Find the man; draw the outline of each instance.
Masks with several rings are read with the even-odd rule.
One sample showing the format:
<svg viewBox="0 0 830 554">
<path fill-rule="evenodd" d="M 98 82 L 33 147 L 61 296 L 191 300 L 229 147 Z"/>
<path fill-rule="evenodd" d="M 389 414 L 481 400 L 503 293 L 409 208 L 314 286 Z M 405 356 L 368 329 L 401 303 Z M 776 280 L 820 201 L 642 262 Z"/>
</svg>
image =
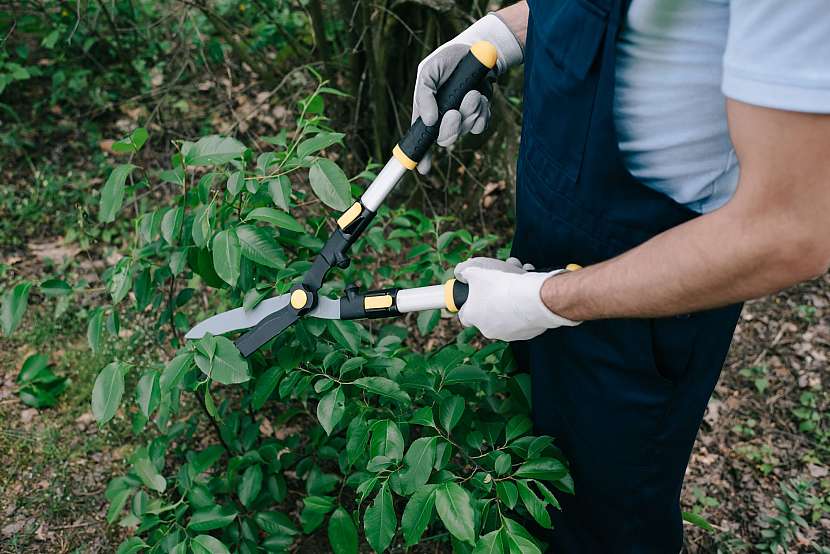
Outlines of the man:
<svg viewBox="0 0 830 554">
<path fill-rule="evenodd" d="M 683 547 L 679 493 L 695 435 L 726 355 L 742 302 L 823 274 L 830 263 L 830 112 L 830 7 L 822 0 L 782 3 L 771 0 L 527 0 L 486 16 L 421 62 L 417 79 L 414 114 L 435 125 L 437 114 L 433 93 L 475 40 L 489 40 L 499 51 L 497 74 L 524 61 L 525 89 L 513 256 L 538 268 L 562 268 L 573 262 L 585 269 L 544 273 L 526 271 L 515 263 L 475 258 L 457 266 L 456 275 L 470 285 L 470 297 L 460 313 L 462 324 L 476 326 L 486 337 L 513 341 L 518 360 L 532 371 L 534 417 L 538 432 L 553 435 L 571 463 L 577 494 L 561 498 L 563 510 L 553 514 L 555 529 L 547 538 L 554 553 L 676 553 Z M 484 131 L 489 115 L 488 99 L 474 91 L 441 122 L 439 145 L 451 145 L 461 133 Z M 428 158 L 418 168 L 428 171 Z"/>
</svg>

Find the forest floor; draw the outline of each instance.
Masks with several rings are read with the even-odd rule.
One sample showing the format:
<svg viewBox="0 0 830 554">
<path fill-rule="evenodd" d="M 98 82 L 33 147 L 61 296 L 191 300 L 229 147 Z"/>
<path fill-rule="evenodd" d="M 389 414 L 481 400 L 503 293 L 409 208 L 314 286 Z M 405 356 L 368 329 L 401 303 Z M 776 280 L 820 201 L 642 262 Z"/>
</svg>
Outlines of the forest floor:
<svg viewBox="0 0 830 554">
<path fill-rule="evenodd" d="M 826 502 L 830 488 L 828 464 L 827 394 L 823 387 L 830 348 L 830 276 L 746 305 L 725 368 L 709 406 L 692 456 L 683 493 L 683 510 L 700 514 L 713 526 L 709 532 L 687 524 L 689 553 L 756 552 L 764 529 L 780 532 L 786 524 L 797 525 L 796 515 L 805 518 L 809 526 L 800 529 L 788 552 L 814 552 L 815 545 L 830 546 L 830 507 Z M 38 306 L 12 339 L 0 339 L 0 488 L 0 552 L 112 552 L 124 531 L 105 523 L 106 502 L 103 493 L 108 480 L 122 471 L 132 447 L 129 430 L 110 426 L 101 431 L 94 423 L 89 404 L 91 385 L 105 358 L 89 353 L 83 324 L 70 313 L 53 319 L 50 306 Z M 40 410 L 27 407 L 18 399 L 16 377 L 25 358 L 36 351 L 46 352 L 57 373 L 71 378 L 72 383 L 55 408 Z M 2 264 L 28 264 L 24 271 L 36 277 L 43 273 L 44 261 L 28 248 L 30 257 L 3 253 Z M 51 257 L 73 254 L 71 246 L 62 245 L 59 239 L 37 245 L 51 244 Z M 299 547 L 305 552 L 316 551 L 320 541 Z M 815 430 L 801 423 L 819 420 Z M 84 272 L 86 261 L 72 271 Z M 782 485 L 794 490 L 791 496 L 782 490 Z M 772 515 L 781 515 L 776 524 L 769 521 Z M 774 498 L 785 500 L 778 507 Z"/>
</svg>

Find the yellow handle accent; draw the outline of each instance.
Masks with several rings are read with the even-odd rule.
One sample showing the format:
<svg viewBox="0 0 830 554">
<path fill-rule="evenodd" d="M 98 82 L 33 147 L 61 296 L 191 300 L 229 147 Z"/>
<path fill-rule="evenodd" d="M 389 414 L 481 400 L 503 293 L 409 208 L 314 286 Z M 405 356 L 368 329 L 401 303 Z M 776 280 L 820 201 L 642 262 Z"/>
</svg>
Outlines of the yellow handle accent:
<svg viewBox="0 0 830 554">
<path fill-rule="evenodd" d="M 498 58 L 498 52 L 494 45 L 486 41 L 478 41 L 471 46 L 470 52 L 486 67 L 491 69 L 496 65 Z"/>
<path fill-rule="evenodd" d="M 358 202 L 356 202 L 337 219 L 337 223 L 340 228 L 345 230 L 362 212 L 362 205 Z"/>
<path fill-rule="evenodd" d="M 290 297 L 290 302 L 291 306 L 295 309 L 299 309 L 304 308 L 307 302 L 308 298 L 307 294 L 304 290 L 298 289 L 293 291 Z"/>
<path fill-rule="evenodd" d="M 459 311 L 456 305 L 454 300 L 453 291 L 456 279 L 449 279 L 444 285 L 444 297 L 445 303 L 447 310 L 454 313 Z"/>
<path fill-rule="evenodd" d="M 393 304 L 393 297 L 388 294 L 383 295 L 375 296 L 368 296 L 364 298 L 364 309 L 368 310 L 377 309 L 381 309 L 390 308 Z"/>
<path fill-rule="evenodd" d="M 393 150 L 393 155 L 406 169 L 411 170 L 416 169 L 417 163 L 408 157 L 402 150 L 399 145 L 396 145 Z"/>
<path fill-rule="evenodd" d="M 576 264 L 572 263 L 567 265 L 565 269 L 568 271 L 577 271 L 583 268 L 581 267 L 583 266 Z"/>
</svg>

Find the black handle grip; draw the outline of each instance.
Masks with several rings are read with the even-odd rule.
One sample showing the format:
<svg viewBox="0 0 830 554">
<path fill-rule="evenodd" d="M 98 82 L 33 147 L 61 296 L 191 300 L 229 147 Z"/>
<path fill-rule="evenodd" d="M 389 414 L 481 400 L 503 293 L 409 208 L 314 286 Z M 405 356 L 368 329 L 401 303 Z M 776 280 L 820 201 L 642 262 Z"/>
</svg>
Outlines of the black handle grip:
<svg viewBox="0 0 830 554">
<path fill-rule="evenodd" d="M 462 58 L 445 83 L 441 85 L 436 96 L 438 106 L 439 116 L 436 124 L 432 126 L 426 126 L 419 116 L 398 144 L 399 149 L 412 163 L 407 165 L 414 165 L 424 157 L 431 146 L 437 139 L 441 121 L 447 112 L 459 108 L 464 97 L 468 92 L 478 89 L 491 69 L 495 66 L 497 55 L 495 47 L 489 43 L 482 41 L 473 45 L 470 51 Z"/>
</svg>

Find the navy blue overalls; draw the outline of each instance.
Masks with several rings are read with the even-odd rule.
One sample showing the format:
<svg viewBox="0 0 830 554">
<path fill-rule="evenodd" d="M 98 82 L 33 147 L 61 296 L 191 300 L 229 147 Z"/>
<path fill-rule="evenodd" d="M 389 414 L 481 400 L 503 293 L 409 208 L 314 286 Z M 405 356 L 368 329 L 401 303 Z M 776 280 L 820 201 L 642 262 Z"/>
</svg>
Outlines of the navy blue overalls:
<svg viewBox="0 0 830 554">
<path fill-rule="evenodd" d="M 513 343 L 518 362 L 532 373 L 533 414 L 537 432 L 552 435 L 570 462 L 577 494 L 560 496 L 562 511 L 552 513 L 555 528 L 547 538 L 551 552 L 570 554 L 676 554 L 681 550 L 683 534 L 679 498 L 684 473 L 701 419 L 722 367 L 740 310 L 740 305 L 683 316 L 658 319 L 592 321 L 573 328 L 551 330 L 530 341 Z M 629 0 L 528 0 L 531 12 L 525 55 L 525 86 L 522 142 L 518 167 L 517 222 L 513 251 L 515 256 L 538 267 L 563 267 L 569 263 L 589 265 L 614 257 L 695 216 L 694 212 L 638 182 L 626 169 L 620 154 L 613 116 L 616 42 Z"/>
</svg>

